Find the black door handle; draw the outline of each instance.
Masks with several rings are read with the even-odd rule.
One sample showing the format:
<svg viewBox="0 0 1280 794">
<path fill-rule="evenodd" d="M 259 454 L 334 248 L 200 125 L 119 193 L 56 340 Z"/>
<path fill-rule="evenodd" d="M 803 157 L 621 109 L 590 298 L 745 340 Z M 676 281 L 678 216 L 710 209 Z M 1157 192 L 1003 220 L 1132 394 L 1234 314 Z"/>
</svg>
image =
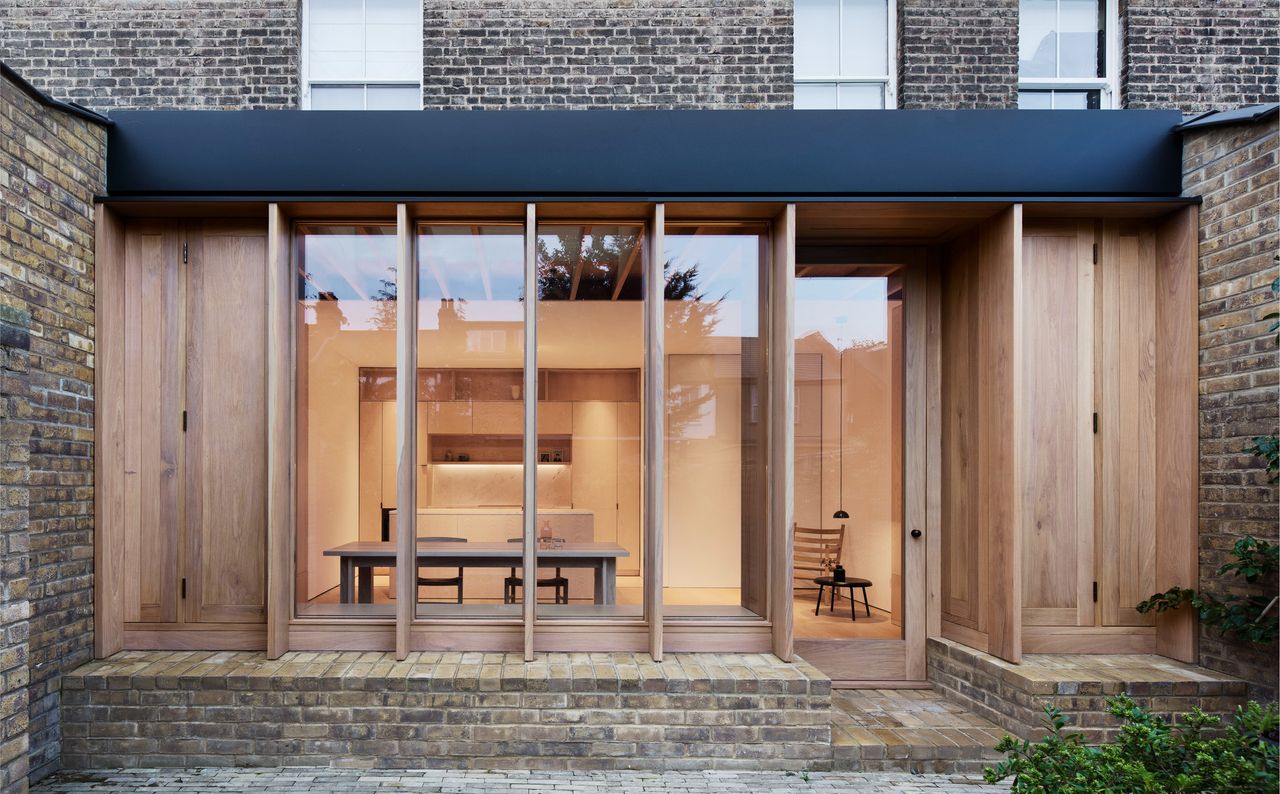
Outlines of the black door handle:
<svg viewBox="0 0 1280 794">
<path fill-rule="evenodd" d="M 912 538 L 917 538 L 921 537 L 922 533 L 920 529 L 913 529 L 910 533 Z"/>
</svg>

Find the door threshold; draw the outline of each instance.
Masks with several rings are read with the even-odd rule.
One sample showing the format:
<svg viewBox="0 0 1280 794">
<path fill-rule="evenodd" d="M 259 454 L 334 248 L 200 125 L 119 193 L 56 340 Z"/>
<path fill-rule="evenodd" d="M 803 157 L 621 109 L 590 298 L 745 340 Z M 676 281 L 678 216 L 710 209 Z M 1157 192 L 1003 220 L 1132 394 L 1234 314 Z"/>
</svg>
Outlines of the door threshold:
<svg viewBox="0 0 1280 794">
<path fill-rule="evenodd" d="M 848 680 L 832 679 L 831 683 L 832 689 L 932 689 L 931 683 L 926 680 Z"/>
</svg>

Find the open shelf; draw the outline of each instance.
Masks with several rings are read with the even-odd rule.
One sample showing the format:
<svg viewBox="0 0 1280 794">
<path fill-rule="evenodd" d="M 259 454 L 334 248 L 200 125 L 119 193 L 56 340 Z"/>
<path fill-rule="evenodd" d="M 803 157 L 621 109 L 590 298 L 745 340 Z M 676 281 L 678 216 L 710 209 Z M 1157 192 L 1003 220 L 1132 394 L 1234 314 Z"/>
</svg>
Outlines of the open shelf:
<svg viewBox="0 0 1280 794">
<path fill-rule="evenodd" d="M 482 464 L 505 463 L 519 464 L 523 462 L 523 437 L 519 435 L 481 434 L 430 434 L 428 438 L 427 460 L 429 464 Z M 539 463 L 571 463 L 571 435 L 539 435 L 538 442 Z M 542 460 L 543 453 L 549 455 L 553 460 Z M 465 455 L 466 460 L 458 460 Z"/>
</svg>

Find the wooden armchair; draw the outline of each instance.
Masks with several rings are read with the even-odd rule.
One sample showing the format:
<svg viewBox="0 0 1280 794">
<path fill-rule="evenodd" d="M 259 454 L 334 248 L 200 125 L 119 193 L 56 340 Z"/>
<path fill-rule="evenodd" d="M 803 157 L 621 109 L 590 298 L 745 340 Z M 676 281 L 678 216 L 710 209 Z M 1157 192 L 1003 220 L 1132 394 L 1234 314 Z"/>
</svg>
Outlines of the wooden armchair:
<svg viewBox="0 0 1280 794">
<path fill-rule="evenodd" d="M 799 590 L 802 581 L 805 589 L 812 589 L 814 578 L 831 575 L 834 565 L 841 559 L 846 530 L 846 525 L 842 524 L 838 528 L 832 529 L 803 527 L 793 524 L 794 551 L 793 556 L 793 574 Z"/>
</svg>

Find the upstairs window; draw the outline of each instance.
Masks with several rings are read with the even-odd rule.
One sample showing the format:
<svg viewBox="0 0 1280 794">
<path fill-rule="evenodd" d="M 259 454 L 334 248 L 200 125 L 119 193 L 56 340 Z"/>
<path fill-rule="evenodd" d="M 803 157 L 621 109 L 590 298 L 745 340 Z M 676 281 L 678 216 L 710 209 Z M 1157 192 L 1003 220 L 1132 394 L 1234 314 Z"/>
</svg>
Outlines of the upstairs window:
<svg viewBox="0 0 1280 794">
<path fill-rule="evenodd" d="M 1019 41 L 1019 107 L 1025 109 L 1088 109 L 1109 108 L 1115 105 L 1115 65 L 1118 58 L 1115 41 L 1118 19 L 1115 0 L 1020 0 Z"/>
<path fill-rule="evenodd" d="M 302 108 L 316 110 L 417 110 L 422 108 L 422 8 L 420 0 L 303 0 Z"/>
<path fill-rule="evenodd" d="M 795 76 L 794 105 L 797 109 L 879 109 L 895 107 L 895 84 L 890 55 L 893 50 L 893 0 L 795 0 L 794 51 Z"/>
</svg>

